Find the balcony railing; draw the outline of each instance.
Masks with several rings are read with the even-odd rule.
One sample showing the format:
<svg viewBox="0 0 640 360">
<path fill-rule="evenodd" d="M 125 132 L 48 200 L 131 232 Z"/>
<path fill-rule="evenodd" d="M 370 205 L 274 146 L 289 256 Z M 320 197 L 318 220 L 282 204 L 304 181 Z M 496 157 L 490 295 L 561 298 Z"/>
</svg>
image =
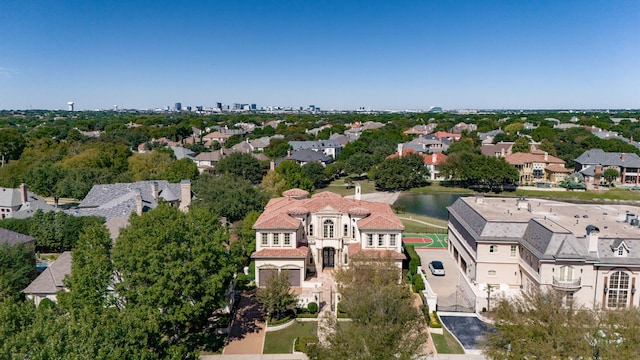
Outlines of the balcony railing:
<svg viewBox="0 0 640 360">
<path fill-rule="evenodd" d="M 580 289 L 581 287 L 581 278 L 573 279 L 569 280 L 565 279 L 561 279 L 557 277 L 553 276 L 553 281 L 552 283 L 553 287 L 559 290 L 572 291 L 576 291 Z"/>
</svg>

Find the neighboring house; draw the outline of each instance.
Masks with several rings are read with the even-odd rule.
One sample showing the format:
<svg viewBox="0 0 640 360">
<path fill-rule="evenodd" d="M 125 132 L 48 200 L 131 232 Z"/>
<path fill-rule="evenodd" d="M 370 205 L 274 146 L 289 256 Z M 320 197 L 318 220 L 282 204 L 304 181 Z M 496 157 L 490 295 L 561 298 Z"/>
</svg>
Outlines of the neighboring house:
<svg viewBox="0 0 640 360">
<path fill-rule="evenodd" d="M 398 144 L 398 152 L 390 155 L 386 158 L 393 158 L 405 156 L 412 153 L 416 153 L 423 157 L 425 166 L 428 170 L 430 175 L 430 180 L 445 180 L 440 174 L 440 165 L 446 162 L 447 156 L 439 152 L 435 153 L 428 154 L 424 153 L 420 153 L 413 149 L 404 149 L 402 144 Z"/>
<path fill-rule="evenodd" d="M 477 125 L 475 124 L 467 124 L 463 122 L 461 122 L 457 124 L 451 129 L 451 132 L 456 134 L 460 134 L 464 131 L 470 132 L 478 130 L 477 129 Z"/>
<path fill-rule="evenodd" d="M 210 133 L 203 136 L 203 141 L 205 145 L 205 146 L 210 147 L 212 146 L 214 142 L 218 142 L 219 144 L 224 145 L 224 143 L 234 134 L 228 133 L 224 133 L 220 131 L 214 131 Z"/>
<path fill-rule="evenodd" d="M 519 172 L 519 184 L 523 185 L 527 183 L 536 182 L 542 182 L 556 184 L 570 174 L 570 170 L 565 168 L 565 161 L 556 157 L 549 155 L 546 152 L 536 151 L 529 153 L 514 153 L 504 155 L 505 161 L 515 167 Z"/>
<path fill-rule="evenodd" d="M 42 198 L 27 190 L 27 186 L 23 183 L 19 188 L 4 188 L 0 187 L 0 219 L 9 218 L 16 218 L 20 219 L 32 216 L 37 210 L 41 210 L 45 212 L 58 210 L 54 206 L 50 205 Z"/>
<path fill-rule="evenodd" d="M 57 303 L 57 294 L 61 291 L 67 291 L 63 281 L 66 276 L 71 274 L 71 252 L 67 251 L 63 253 L 52 263 L 33 281 L 22 291 L 26 296 L 26 298 L 33 301 L 37 307 L 41 301 L 46 298 Z"/>
<path fill-rule="evenodd" d="M 141 181 L 133 183 L 123 183 L 94 185 L 82 202 L 77 208 L 65 211 L 70 215 L 79 216 L 100 216 L 106 218 L 106 224 L 111 234 L 112 239 L 116 238 L 120 229 L 126 225 L 131 214 L 135 212 L 139 215 L 158 206 L 160 200 L 187 211 L 192 199 L 191 186 L 190 180 L 184 180 L 179 183 L 170 183 L 164 179 L 155 181 Z"/>
<path fill-rule="evenodd" d="M 429 123 L 431 124 L 421 125 L 416 125 L 409 129 L 405 131 L 404 132 L 405 135 L 426 135 L 432 132 L 437 127 L 437 123 Z"/>
<path fill-rule="evenodd" d="M 512 149 L 514 142 L 500 142 L 495 144 L 489 143 L 483 143 L 481 147 L 481 153 L 484 155 L 499 158 L 504 157 L 508 154 L 512 154 Z"/>
<path fill-rule="evenodd" d="M 233 146 L 231 149 L 237 151 L 247 153 L 259 152 L 263 152 L 269 144 L 269 138 L 263 138 L 267 141 L 260 139 L 250 140 L 248 139 Z"/>
<path fill-rule="evenodd" d="M 405 257 L 402 251 L 402 233 L 404 226 L 388 204 L 365 201 L 361 200 L 360 187 L 357 184 L 355 199 L 348 199 L 331 192 L 320 192 L 308 198 L 308 192 L 300 189 L 292 189 L 284 192 L 283 197 L 271 199 L 253 227 L 256 231 L 256 251 L 251 255 L 255 262 L 257 286 L 265 286 L 274 272 L 284 272 L 288 274 L 291 286 L 295 287 L 300 302 L 319 301 L 321 297 L 318 286 L 327 285 L 321 283 L 318 276 L 326 270 L 348 265 L 350 257 L 359 254 L 366 256 L 390 256 L 400 268 Z M 327 293 L 323 301 L 333 301 Z"/>
<path fill-rule="evenodd" d="M 633 153 L 606 152 L 601 149 L 593 149 L 583 152 L 579 157 L 575 159 L 575 171 L 581 173 L 585 177 L 585 181 L 589 183 L 597 183 L 601 180 L 601 176 L 605 170 L 610 168 L 618 171 L 620 175 L 615 181 L 619 183 L 636 185 L 640 184 L 640 158 L 637 154 Z"/>
<path fill-rule="evenodd" d="M 357 140 L 364 131 L 369 130 L 376 129 L 384 127 L 384 124 L 379 122 L 368 121 L 363 124 L 359 122 L 356 122 L 352 124 L 348 124 L 349 129 L 345 130 L 344 135 L 348 137 L 352 141 Z"/>
<path fill-rule="evenodd" d="M 318 151 L 323 153 L 327 156 L 333 159 L 337 158 L 342 148 L 342 146 L 338 141 L 334 140 L 320 140 L 316 141 L 289 141 L 289 145 L 291 146 L 293 151 L 305 150 L 309 150 Z"/>
<path fill-rule="evenodd" d="M 170 146 L 170 147 L 174 154 L 177 160 L 180 160 L 184 158 L 187 158 L 191 160 L 194 160 L 195 156 L 194 152 L 182 146 Z"/>
<path fill-rule="evenodd" d="M 636 214 L 640 213 L 640 208 L 628 205 L 598 204 L 581 204 L 578 208 L 575 204 L 541 199 L 505 198 L 487 198 L 479 197 L 462 197 L 449 207 L 449 249 L 462 275 L 458 289 L 464 292 L 462 298 L 471 299 L 470 305 L 477 311 L 487 306 L 487 284 L 493 288 L 492 297 L 512 296 L 532 287 L 564 291 L 567 300 L 574 299 L 578 304 L 596 308 L 613 309 L 639 305 L 640 296 L 634 296 L 640 283 L 640 231 Z"/>
<path fill-rule="evenodd" d="M 421 135 L 416 138 L 410 141 L 403 144 L 403 148 L 408 149 L 412 149 L 420 153 L 429 153 L 442 152 L 446 151 L 451 143 L 451 141 L 445 138 L 437 138 L 432 135 Z"/>
<path fill-rule="evenodd" d="M 18 244 L 24 244 L 31 247 L 35 249 L 35 241 L 36 239 L 30 236 L 15 232 L 4 228 L 0 228 L 0 243 L 5 243 L 11 246 Z"/>
<path fill-rule="evenodd" d="M 495 137 L 499 134 L 505 133 L 500 129 L 496 129 L 485 133 L 478 133 L 478 137 L 479 137 L 483 145 L 486 144 L 492 144 Z"/>
<path fill-rule="evenodd" d="M 338 142 L 342 147 L 342 148 L 350 142 L 350 140 L 348 136 L 340 134 L 334 133 L 333 132 L 330 136 L 330 140 L 334 140 Z"/>
<path fill-rule="evenodd" d="M 460 139 L 461 138 L 461 134 L 442 132 L 444 131 L 438 131 L 433 134 L 434 137 L 441 140 L 446 139 L 452 141 L 456 141 Z"/>
<path fill-rule="evenodd" d="M 330 124 L 326 124 L 321 126 L 320 127 L 304 131 L 307 133 L 311 134 L 315 136 L 321 131 L 327 128 L 331 128 L 333 126 Z"/>
<path fill-rule="evenodd" d="M 212 171 L 216 164 L 225 156 L 233 152 L 229 149 L 220 148 L 219 150 L 210 152 L 204 152 L 199 154 L 194 157 L 194 161 L 196 164 L 200 173 L 207 171 Z"/>
<path fill-rule="evenodd" d="M 303 149 L 305 150 L 289 151 L 287 156 L 276 160 L 276 165 L 279 165 L 282 161 L 289 160 L 297 162 L 300 166 L 313 162 L 318 162 L 325 166 L 333 161 L 333 159 L 321 152 L 308 149 Z"/>
</svg>

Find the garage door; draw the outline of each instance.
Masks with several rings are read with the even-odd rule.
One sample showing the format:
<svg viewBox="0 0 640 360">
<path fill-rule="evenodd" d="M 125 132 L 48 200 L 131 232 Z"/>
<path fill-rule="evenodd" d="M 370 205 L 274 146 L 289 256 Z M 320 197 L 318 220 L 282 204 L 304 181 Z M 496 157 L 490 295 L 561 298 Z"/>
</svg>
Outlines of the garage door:
<svg viewBox="0 0 640 360">
<path fill-rule="evenodd" d="M 275 275 L 277 270 L 275 269 L 259 269 L 259 282 L 258 286 L 266 286 Z"/>
<path fill-rule="evenodd" d="M 301 278 L 300 273 L 302 272 L 298 269 L 284 269 L 280 270 L 282 271 L 284 275 L 288 276 L 290 286 L 301 286 Z"/>
</svg>

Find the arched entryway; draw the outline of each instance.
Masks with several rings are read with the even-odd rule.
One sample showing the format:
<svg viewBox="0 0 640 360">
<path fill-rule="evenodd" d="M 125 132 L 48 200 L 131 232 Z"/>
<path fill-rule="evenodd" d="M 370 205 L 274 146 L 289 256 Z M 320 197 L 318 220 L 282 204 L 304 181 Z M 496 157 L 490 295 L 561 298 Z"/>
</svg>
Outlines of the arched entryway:
<svg viewBox="0 0 640 360">
<path fill-rule="evenodd" d="M 335 249 L 331 247 L 326 247 L 324 248 L 323 249 L 323 269 L 326 268 L 332 268 L 334 267 L 335 257 Z"/>
</svg>

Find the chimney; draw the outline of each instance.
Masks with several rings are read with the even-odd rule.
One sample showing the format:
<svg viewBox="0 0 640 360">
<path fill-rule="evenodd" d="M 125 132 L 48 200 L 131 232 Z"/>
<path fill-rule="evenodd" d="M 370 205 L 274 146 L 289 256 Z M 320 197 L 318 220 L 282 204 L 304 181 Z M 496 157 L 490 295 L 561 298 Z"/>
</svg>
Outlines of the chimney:
<svg viewBox="0 0 640 360">
<path fill-rule="evenodd" d="M 275 162 L 272 160 L 270 161 L 270 165 L 269 169 L 271 170 L 275 170 Z"/>
<path fill-rule="evenodd" d="M 437 158 L 436 153 L 433 153 L 432 155 L 432 159 L 431 159 L 433 164 L 437 164 L 436 163 Z"/>
<path fill-rule="evenodd" d="M 151 192 L 154 199 L 157 199 L 158 193 L 158 183 L 155 181 L 154 180 L 151 184 Z"/>
<path fill-rule="evenodd" d="M 503 147 L 501 148 L 500 157 L 504 157 L 505 155 L 505 148 Z"/>
<path fill-rule="evenodd" d="M 544 161 L 548 161 L 548 152 L 544 152 Z"/>
<path fill-rule="evenodd" d="M 354 199 L 359 201 L 360 199 L 361 201 L 361 185 L 358 183 L 356 183 L 355 188 L 355 194 Z"/>
<path fill-rule="evenodd" d="M 138 215 L 142 215 L 143 207 L 142 202 L 142 198 L 140 193 L 137 189 L 135 192 L 136 214 L 137 213 Z"/>
<path fill-rule="evenodd" d="M 626 155 L 625 153 L 621 153 L 620 157 L 621 161 L 625 161 L 625 155 Z"/>
<path fill-rule="evenodd" d="M 397 151 L 398 149 L 398 156 L 401 157 L 402 157 L 403 149 L 403 144 L 398 144 Z"/>
<path fill-rule="evenodd" d="M 180 182 L 181 194 L 181 199 L 179 207 L 183 212 L 187 212 L 189 207 L 191 203 L 191 187 L 190 180 L 183 180 Z"/>
<path fill-rule="evenodd" d="M 290 159 L 291 155 L 291 150 L 287 150 L 287 157 L 289 157 Z"/>
<path fill-rule="evenodd" d="M 25 183 L 22 183 L 19 188 L 20 194 L 21 202 L 23 205 L 27 203 L 28 201 L 28 196 L 27 187 Z"/>
<path fill-rule="evenodd" d="M 598 244 L 599 228 L 593 225 L 588 225 L 586 228 L 586 237 L 588 240 L 588 248 L 589 252 L 597 252 L 598 250 Z"/>
</svg>

